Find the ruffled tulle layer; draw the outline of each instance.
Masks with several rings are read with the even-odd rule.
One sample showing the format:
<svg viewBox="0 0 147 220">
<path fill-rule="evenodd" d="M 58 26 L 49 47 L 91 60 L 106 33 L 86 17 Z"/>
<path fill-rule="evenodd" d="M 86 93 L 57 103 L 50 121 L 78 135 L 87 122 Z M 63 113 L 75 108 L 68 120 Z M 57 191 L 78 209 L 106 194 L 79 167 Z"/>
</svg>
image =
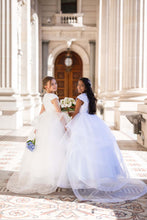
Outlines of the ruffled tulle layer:
<svg viewBox="0 0 147 220">
<path fill-rule="evenodd" d="M 37 128 L 36 137 L 36 143 L 35 150 L 32 152 L 26 148 L 23 157 L 19 173 L 14 173 L 10 178 L 8 182 L 7 187 L 10 191 L 18 193 L 37 193 L 46 194 L 56 191 L 58 179 L 61 171 L 61 166 L 63 162 L 65 157 L 65 153 L 64 146 L 62 148 L 59 143 L 63 136 L 65 131 L 64 127 L 60 120 L 59 114 L 55 112 L 56 113 L 49 114 L 45 112 L 40 115 L 36 124 L 36 130 Z"/>
<path fill-rule="evenodd" d="M 102 202 L 118 202 L 126 200 L 130 200 L 135 199 L 147 193 L 147 187 L 145 183 L 139 180 L 134 180 L 130 179 L 128 172 L 123 160 L 122 156 L 115 139 L 110 130 L 107 126 L 100 118 L 95 115 L 91 115 L 86 113 L 79 113 L 67 126 L 69 136 L 68 141 L 65 137 L 65 145 L 67 145 L 67 149 L 66 160 L 64 163 L 63 170 L 60 181 L 59 185 L 63 187 L 66 186 L 68 181 L 74 192 L 77 198 L 82 201 L 87 200 Z"/>
</svg>

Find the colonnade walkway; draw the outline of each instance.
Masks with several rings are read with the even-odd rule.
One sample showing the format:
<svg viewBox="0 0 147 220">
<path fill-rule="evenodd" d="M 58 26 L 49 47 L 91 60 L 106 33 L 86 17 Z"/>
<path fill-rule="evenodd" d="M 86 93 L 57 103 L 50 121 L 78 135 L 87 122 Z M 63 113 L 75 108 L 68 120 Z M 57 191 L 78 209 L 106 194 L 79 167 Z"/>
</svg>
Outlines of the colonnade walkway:
<svg viewBox="0 0 147 220">
<path fill-rule="evenodd" d="M 31 126 L 25 126 L 18 130 L 0 130 L 0 219 L 47 219 L 51 220 L 58 219 L 68 219 L 72 220 L 79 219 L 91 219 L 112 220 L 116 219 L 123 220 L 129 219 L 130 220 L 147 220 L 147 195 L 133 201 L 129 201 L 118 203 L 104 204 L 93 202 L 78 202 L 74 195 L 70 189 L 58 189 L 55 193 L 48 195 L 40 195 L 36 194 L 30 195 L 19 195 L 9 192 L 6 188 L 7 181 L 11 174 L 19 169 L 27 138 L 32 128 Z M 112 130 L 116 138 L 122 153 L 127 166 L 132 177 L 135 178 L 141 179 L 147 183 L 147 150 L 130 138 L 121 132 L 120 131 Z"/>
</svg>

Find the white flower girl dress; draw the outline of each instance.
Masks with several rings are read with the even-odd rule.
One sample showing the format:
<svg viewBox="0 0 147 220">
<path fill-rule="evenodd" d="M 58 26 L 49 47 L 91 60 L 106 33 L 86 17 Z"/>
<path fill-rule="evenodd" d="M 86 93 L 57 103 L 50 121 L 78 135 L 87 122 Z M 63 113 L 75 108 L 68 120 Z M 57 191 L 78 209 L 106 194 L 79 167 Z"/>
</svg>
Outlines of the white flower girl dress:
<svg viewBox="0 0 147 220">
<path fill-rule="evenodd" d="M 43 103 L 46 110 L 39 116 L 37 125 L 36 126 L 36 141 L 35 148 L 33 152 L 29 151 L 26 147 L 22 161 L 21 166 L 19 173 L 13 173 L 9 180 L 7 184 L 7 188 L 11 191 L 17 193 L 35 193 L 46 194 L 56 191 L 58 179 L 61 171 L 61 166 L 65 158 L 65 150 L 61 147 L 59 143 L 64 134 L 65 130 L 63 125 L 60 119 L 63 113 L 57 113 L 54 106 L 51 102 L 52 99 L 59 98 L 55 94 L 51 93 L 46 93 L 43 99 Z"/>
<path fill-rule="evenodd" d="M 145 183 L 139 180 L 130 178 L 126 167 L 125 166 L 121 153 L 115 139 L 108 126 L 96 115 L 90 115 L 88 112 L 88 107 L 89 101 L 87 95 L 84 93 L 76 97 L 84 102 L 80 109 L 80 112 L 66 125 L 69 137 L 65 142 L 67 149 L 66 160 L 64 164 L 63 170 L 60 176 L 60 186 L 64 188 L 64 182 L 66 187 L 68 182 L 77 198 L 82 201 L 87 200 L 102 202 L 102 203 L 109 202 L 120 202 L 126 200 L 132 200 L 137 198 L 147 193 L 147 187 Z"/>
</svg>

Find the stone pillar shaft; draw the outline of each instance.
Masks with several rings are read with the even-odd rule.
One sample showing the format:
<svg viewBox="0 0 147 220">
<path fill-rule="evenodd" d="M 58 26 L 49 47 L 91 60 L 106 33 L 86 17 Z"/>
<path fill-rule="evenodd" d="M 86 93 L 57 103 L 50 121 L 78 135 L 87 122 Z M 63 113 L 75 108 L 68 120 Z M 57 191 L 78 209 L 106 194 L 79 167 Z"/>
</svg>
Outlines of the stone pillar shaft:
<svg viewBox="0 0 147 220">
<path fill-rule="evenodd" d="M 49 53 L 48 55 L 49 42 L 42 42 L 42 78 L 43 78 L 48 75 L 48 57 Z"/>
<path fill-rule="evenodd" d="M 82 0 L 77 0 L 77 13 L 81 13 L 82 11 Z"/>
<path fill-rule="evenodd" d="M 38 27 L 39 26 L 38 21 L 38 16 L 34 14 L 32 17 L 31 30 L 31 34 L 32 32 L 31 37 L 32 35 L 31 44 L 31 61 L 32 59 L 31 65 L 32 63 L 31 72 L 31 93 L 34 94 L 38 93 L 39 77 L 39 38 L 38 40 L 39 36 L 39 32 Z"/>
<path fill-rule="evenodd" d="M 23 5 L 22 9 L 22 13 L 21 17 L 22 21 L 21 22 L 22 26 L 21 37 L 21 46 L 22 52 L 21 69 L 21 94 L 24 95 L 29 94 L 29 93 L 31 89 L 31 49 L 30 51 L 31 45 L 31 35 L 30 24 L 31 20 L 30 13 L 30 0 L 28 0 L 27 3 L 28 4 Z"/>
<path fill-rule="evenodd" d="M 8 91 L 9 90 L 13 89 L 17 90 L 17 34 L 16 30 L 17 24 L 17 2 L 16 0 L 12 1 L 13 0 L 1 0 L 0 3 L 0 86 L 0 90 L 4 89 Z M 13 57 L 12 55 L 13 52 Z"/>
<path fill-rule="evenodd" d="M 134 89 L 138 92 L 144 88 L 146 88 L 147 82 L 147 78 L 145 73 L 147 68 L 145 60 L 147 48 L 146 38 L 147 32 L 146 23 L 147 17 L 146 13 L 147 5 L 146 1 L 140 0 L 122 0 L 118 1 L 108 0 L 99 0 L 99 9 L 98 26 L 99 30 L 98 35 L 98 68 L 99 94 L 109 95 L 117 92 L 123 93 Z M 130 92 L 130 96 L 132 95 Z"/>
<path fill-rule="evenodd" d="M 17 56 L 17 20 L 17 0 L 1 0 L 0 3 L 0 113 L 1 111 L 0 118 L 0 129 L 15 129 L 21 127 L 23 122 L 22 119 L 22 112 L 23 106 L 22 101 L 18 94 L 18 87 Z"/>
<path fill-rule="evenodd" d="M 95 48 L 96 42 L 94 40 L 90 40 L 92 41 L 89 41 L 90 47 L 90 78 L 92 85 L 93 91 L 95 88 Z"/>
<path fill-rule="evenodd" d="M 57 13 L 60 13 L 61 11 L 61 0 L 57 0 Z"/>
<path fill-rule="evenodd" d="M 99 89 L 98 87 L 99 93 L 105 92 L 105 91 L 107 87 L 107 83 L 108 65 L 108 35 L 107 31 L 108 27 L 108 5 L 106 0 L 99 0 L 99 21 L 98 25 L 99 31 L 98 35 L 99 33 L 98 54 L 98 79 Z"/>
<path fill-rule="evenodd" d="M 143 88 L 147 88 L 147 66 L 146 62 L 147 54 L 147 1 L 144 1 L 143 8 L 144 12 L 143 15 L 144 13 L 143 20 L 143 30 L 144 34 L 143 39 L 143 63 L 142 71 L 143 75 L 142 76 L 142 80 Z"/>
</svg>

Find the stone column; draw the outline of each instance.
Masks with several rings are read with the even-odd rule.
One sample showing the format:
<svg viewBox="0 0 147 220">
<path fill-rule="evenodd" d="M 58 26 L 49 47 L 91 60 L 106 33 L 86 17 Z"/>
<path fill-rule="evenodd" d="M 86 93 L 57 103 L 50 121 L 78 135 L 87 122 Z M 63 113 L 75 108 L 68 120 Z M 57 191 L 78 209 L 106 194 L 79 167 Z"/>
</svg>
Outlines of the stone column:
<svg viewBox="0 0 147 220">
<path fill-rule="evenodd" d="M 142 5 L 144 13 L 143 14 L 143 18 L 142 22 L 143 28 L 143 33 L 142 48 L 143 52 L 142 63 L 142 74 L 140 76 L 139 83 L 139 87 L 141 84 L 143 88 L 147 95 L 147 66 L 146 62 L 147 52 L 147 1 L 144 1 L 143 5 Z M 146 121 L 144 122 L 142 122 L 142 128 L 141 135 L 138 135 L 137 138 L 138 142 L 142 145 L 147 148 L 147 96 L 144 100 L 144 103 L 138 105 L 138 113 L 141 114 Z"/>
<path fill-rule="evenodd" d="M 77 0 L 77 13 L 81 13 L 82 11 L 82 0 Z"/>
<path fill-rule="evenodd" d="M 108 68 L 107 81 L 108 81 L 106 90 L 108 94 L 112 94 L 118 90 L 119 86 L 119 61 L 120 43 L 120 33 L 121 35 L 120 28 L 120 7 L 121 1 L 109 1 L 109 9 L 108 15 L 107 15 L 109 19 L 108 22 L 108 46 L 107 53 L 109 54 L 108 63 Z"/>
<path fill-rule="evenodd" d="M 107 83 L 108 65 L 108 1 L 106 0 L 99 0 L 99 9 L 98 26 L 98 42 L 97 46 L 98 54 L 98 91 L 100 97 L 102 93 L 104 93 L 107 88 Z"/>
<path fill-rule="evenodd" d="M 145 14 L 146 1 L 139 0 L 129 1 L 125 0 L 123 6 L 123 58 L 122 56 L 123 61 L 122 66 L 123 66 L 122 73 L 123 71 L 122 84 L 122 89 L 127 92 L 129 91 L 129 97 L 135 96 L 134 95 L 134 91 L 138 97 L 138 95 L 142 95 L 143 82 L 144 74 L 144 69 L 143 71 L 144 63 L 143 61 L 144 57 L 144 50 L 145 46 L 144 44 L 146 27 L 144 26 L 144 22 L 146 22 L 144 19 Z"/>
<path fill-rule="evenodd" d="M 142 32 L 143 35 L 141 39 L 142 45 L 142 50 L 143 48 L 142 53 L 143 51 L 142 55 L 143 54 L 142 60 L 143 58 L 142 72 L 142 76 L 140 78 L 140 84 L 142 81 L 142 85 L 143 89 L 146 89 L 147 91 L 147 66 L 146 62 L 147 54 L 147 1 L 144 1 L 144 3 L 142 7 L 143 7 L 143 22 L 142 20 L 143 24 L 143 32 L 142 30 L 143 34 Z"/>
<path fill-rule="evenodd" d="M 57 2 L 57 13 L 60 13 L 61 11 L 61 0 L 56 0 Z"/>
<path fill-rule="evenodd" d="M 48 50 L 49 46 L 49 42 L 42 42 L 42 78 L 43 78 L 48 75 L 48 56 L 49 56 L 48 52 L 49 48 Z"/>
<path fill-rule="evenodd" d="M 18 83 L 17 60 L 17 6 L 17 0 L 1 0 L 0 3 L 0 59 L 0 113 L 1 111 L 0 120 L 0 128 L 3 129 L 13 129 L 18 128 L 22 126 L 22 109 L 23 107 L 21 99 L 18 94 Z"/>
<path fill-rule="evenodd" d="M 114 95 L 115 91 L 119 89 L 119 66 L 120 60 L 119 62 L 120 56 L 120 37 L 122 33 L 120 29 L 121 20 L 120 17 L 121 0 L 119 1 L 103 0 L 99 0 L 98 9 L 99 7 L 98 26 L 98 43 L 97 47 L 98 61 L 98 82 L 99 86 L 98 91 L 101 97 L 106 96 L 110 97 Z"/>
<path fill-rule="evenodd" d="M 31 37 L 32 35 L 31 44 L 31 58 L 32 62 L 30 63 L 32 63 L 31 72 L 31 94 L 36 94 L 38 93 L 39 73 L 39 41 L 38 37 L 39 39 L 38 22 L 38 18 L 37 14 L 33 14 L 32 16 L 31 25 Z"/>
<path fill-rule="evenodd" d="M 125 0 L 122 5 L 122 33 L 123 31 L 122 39 L 122 59 L 120 60 L 122 69 L 121 76 L 120 85 L 120 89 L 119 98 L 117 103 L 120 121 L 117 116 L 116 121 L 118 123 L 117 127 L 125 132 L 129 135 L 136 138 L 133 133 L 133 128 L 126 118 L 124 114 L 131 114 L 138 110 L 138 104 L 142 102 L 143 97 L 146 93 L 143 87 L 143 82 L 144 82 L 143 78 L 144 74 L 143 68 L 144 62 L 143 55 L 144 55 L 143 51 L 145 47 L 144 39 L 146 42 L 145 31 L 146 26 L 144 26 L 144 17 L 146 13 L 145 8 L 146 1 L 139 0 L 141 1 L 134 0 L 129 1 Z"/>
<path fill-rule="evenodd" d="M 23 120 L 24 124 L 28 124 L 34 119 L 33 110 L 33 99 L 31 95 L 31 68 L 32 64 L 31 55 L 31 36 L 32 38 L 31 31 L 31 0 L 26 0 L 28 1 L 25 1 L 23 6 L 21 10 L 21 23 L 22 27 L 21 32 L 21 48 L 22 52 L 21 67 L 21 80 L 20 78 L 21 84 L 21 88 L 20 93 L 23 100 L 24 109 L 23 114 Z"/>
<path fill-rule="evenodd" d="M 30 4 L 30 0 L 27 0 L 25 4 L 23 5 L 22 9 L 21 20 L 22 18 L 21 25 L 22 23 L 21 38 L 21 46 L 22 52 L 21 69 L 21 94 L 24 96 L 29 95 L 31 88 L 31 31 L 30 27 L 31 17 L 30 18 L 31 11 Z"/>
<path fill-rule="evenodd" d="M 38 116 L 40 109 L 41 99 L 40 101 L 39 86 L 39 21 L 38 17 L 37 10 L 34 9 L 34 13 L 31 18 L 31 37 L 32 35 L 31 42 L 31 87 L 32 105 L 31 111 L 32 113 L 32 120 L 37 116 Z"/>
<path fill-rule="evenodd" d="M 90 40 L 92 41 L 89 41 L 90 47 L 90 79 L 92 84 L 93 92 L 95 89 L 95 58 L 96 60 L 95 53 L 95 48 L 96 42 L 94 40 Z"/>
<path fill-rule="evenodd" d="M 0 3 L 0 34 L 0 84 L 0 88 L 1 86 L 0 92 L 3 92 L 3 88 L 4 89 L 4 93 L 8 92 L 8 94 L 10 94 L 14 93 L 17 89 L 17 71 L 16 73 L 17 67 L 17 1 L 15 0 L 13 4 L 12 1 L 7 0 L 1 0 Z M 14 16 L 12 21 L 12 16 Z"/>
</svg>

